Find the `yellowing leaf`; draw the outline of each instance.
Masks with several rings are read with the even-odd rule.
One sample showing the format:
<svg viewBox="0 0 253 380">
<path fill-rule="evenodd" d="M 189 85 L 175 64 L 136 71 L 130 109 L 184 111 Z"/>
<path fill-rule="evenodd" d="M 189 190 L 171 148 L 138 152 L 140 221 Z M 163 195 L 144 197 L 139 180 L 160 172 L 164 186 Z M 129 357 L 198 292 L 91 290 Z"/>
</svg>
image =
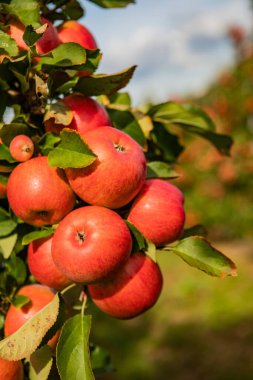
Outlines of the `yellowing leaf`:
<svg viewBox="0 0 253 380">
<path fill-rule="evenodd" d="M 1 341 L 0 342 L 0 358 L 2 359 L 15 361 L 27 358 L 36 350 L 42 341 L 43 337 L 54 324 L 56 322 L 59 311 L 60 305 L 60 299 L 57 293 L 52 301 L 41 310 L 35 315 L 19 329 L 14 333 Z"/>
</svg>

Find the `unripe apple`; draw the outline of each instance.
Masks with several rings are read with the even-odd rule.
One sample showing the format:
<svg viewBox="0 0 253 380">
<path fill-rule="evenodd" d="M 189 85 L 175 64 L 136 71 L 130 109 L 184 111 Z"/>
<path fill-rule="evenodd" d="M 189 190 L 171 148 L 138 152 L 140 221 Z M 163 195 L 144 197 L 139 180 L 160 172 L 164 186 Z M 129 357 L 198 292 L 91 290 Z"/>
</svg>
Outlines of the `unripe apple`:
<svg viewBox="0 0 253 380">
<path fill-rule="evenodd" d="M 28 136 L 24 135 L 16 135 L 12 140 L 9 147 L 10 151 L 11 154 L 14 159 L 19 162 L 23 162 L 29 160 L 32 156 L 34 152 L 34 144 L 32 140 Z"/>
<path fill-rule="evenodd" d="M 11 361 L 0 359 L 0 375 L 2 380 L 23 380 L 24 377 L 23 372 L 23 366 L 21 361 Z"/>
<path fill-rule="evenodd" d="M 182 192 L 174 185 L 163 180 L 158 179 L 146 180 L 146 181 L 142 189 L 134 201 L 132 205 L 128 216 L 128 220 L 137 227 L 142 234 L 156 245 L 161 246 L 173 242 L 179 238 L 183 230 L 185 218 L 184 205 L 184 200 Z"/>
<path fill-rule="evenodd" d="M 57 223 L 67 214 L 72 210 L 75 204 L 75 196 L 67 181 L 63 170 L 55 167 L 49 167 L 47 156 L 39 156 L 31 159 L 15 167 L 9 178 L 7 186 L 7 197 L 11 208 L 17 216 L 27 223 L 36 226 L 40 226 Z"/>
<path fill-rule="evenodd" d="M 104 207 L 92 206 L 85 206 L 72 211 L 61 221 L 57 228 L 53 237 L 52 246 L 52 257 L 58 269 L 74 282 L 83 283 L 92 283 L 106 277 L 121 266 L 128 258 L 131 252 L 132 242 L 130 233 L 123 219 L 115 212 Z"/>
<path fill-rule="evenodd" d="M 60 45 L 60 41 L 58 35 L 57 30 L 51 22 L 43 17 L 41 17 L 41 23 L 44 24 L 46 23 L 48 26 L 42 37 L 35 43 L 36 47 L 39 54 L 43 54 L 47 53 L 55 48 Z M 24 25 L 18 20 L 13 20 L 15 21 L 11 21 L 9 33 L 11 37 L 15 40 L 17 44 L 20 49 L 28 50 L 28 47 L 23 40 L 23 36 L 25 29 Z"/>
<path fill-rule="evenodd" d="M 122 207 L 131 201 L 139 192 L 145 180 L 146 170 L 146 162 L 144 154 L 138 143 L 125 133 L 117 129 L 110 127 L 104 127 L 85 133 L 82 137 L 97 157 L 95 161 L 90 166 L 80 169 L 67 168 L 65 172 L 72 188 L 77 195 L 86 202 L 90 204 L 108 207 L 114 209 Z"/>
<path fill-rule="evenodd" d="M 31 242 L 28 247 L 28 255 L 27 257 L 29 270 L 36 280 L 42 284 L 57 290 L 62 290 L 72 282 L 62 273 L 59 270 L 56 266 L 52 258 L 52 253 L 51 249 L 53 236 L 44 238 L 38 239 Z"/>
<path fill-rule="evenodd" d="M 91 50 L 97 49 L 97 44 L 94 37 L 90 31 L 83 25 L 77 21 L 73 20 L 63 23 L 58 29 L 58 36 L 61 42 L 63 43 L 70 42 L 74 42 L 79 44 L 85 48 Z"/>
<path fill-rule="evenodd" d="M 95 100 L 89 97 L 84 96 L 79 94 L 72 94 L 65 97 L 59 101 L 69 108 L 69 109 L 73 114 L 73 118 L 70 124 L 66 126 L 62 124 L 55 124 L 53 117 L 45 122 L 45 128 L 46 132 L 59 132 L 65 127 L 75 130 L 82 134 L 91 130 L 104 126 L 111 126 L 111 122 L 108 114 L 103 106 Z"/>
<path fill-rule="evenodd" d="M 4 333 L 6 337 L 14 333 L 42 309 L 53 300 L 55 294 L 52 289 L 46 286 L 37 284 L 30 284 L 32 285 L 27 285 L 20 288 L 17 294 L 25 296 L 31 300 L 26 304 L 19 308 L 12 305 L 10 306 L 6 315 L 4 326 Z M 59 335 L 58 331 L 48 342 L 48 344 L 51 348 L 55 348 Z"/>
<path fill-rule="evenodd" d="M 88 290 L 91 298 L 99 309 L 113 317 L 117 318 L 126 319 L 136 317 L 153 306 L 156 302 L 161 292 L 163 283 L 162 274 L 158 265 L 145 255 L 141 253 L 136 253 L 130 257 L 123 267 L 106 280 L 100 283 L 89 285 Z"/>
</svg>

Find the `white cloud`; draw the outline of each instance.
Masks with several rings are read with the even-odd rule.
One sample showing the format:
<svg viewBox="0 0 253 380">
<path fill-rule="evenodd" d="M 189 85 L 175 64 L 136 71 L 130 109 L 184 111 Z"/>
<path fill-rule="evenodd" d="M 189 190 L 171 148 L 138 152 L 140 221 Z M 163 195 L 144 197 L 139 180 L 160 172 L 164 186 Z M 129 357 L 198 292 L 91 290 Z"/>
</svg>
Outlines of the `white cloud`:
<svg viewBox="0 0 253 380">
<path fill-rule="evenodd" d="M 251 26 L 251 20 L 252 14 L 248 11 L 248 0 L 222 0 L 218 1 L 202 0 L 185 5 L 185 0 L 167 0 L 156 2 L 156 8 L 152 19 L 152 11 L 151 2 L 147 0 L 140 0 L 136 14 L 137 20 L 123 18 L 122 24 L 118 16 L 118 28 L 114 18 L 114 27 L 112 32 L 105 26 L 104 38 L 99 39 L 104 55 L 100 71 L 109 72 L 114 72 L 136 63 L 139 67 L 129 89 L 134 90 L 134 100 L 138 101 L 151 89 L 150 93 L 159 98 L 166 97 L 175 92 L 200 88 L 202 83 L 207 83 L 217 70 L 229 64 L 233 55 L 232 49 L 225 37 L 228 29 L 232 24 L 243 24 L 248 30 Z M 133 7 L 130 13 L 134 14 Z M 145 17 L 144 12 L 148 13 Z"/>
</svg>

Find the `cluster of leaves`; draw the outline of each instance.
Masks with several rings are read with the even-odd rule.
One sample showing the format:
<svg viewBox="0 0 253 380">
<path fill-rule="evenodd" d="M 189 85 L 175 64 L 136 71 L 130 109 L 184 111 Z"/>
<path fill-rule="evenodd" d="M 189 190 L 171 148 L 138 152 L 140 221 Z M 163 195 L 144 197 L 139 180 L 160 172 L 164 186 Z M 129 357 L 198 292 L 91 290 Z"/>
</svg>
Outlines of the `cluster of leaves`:
<svg viewBox="0 0 253 380">
<path fill-rule="evenodd" d="M 132 136 L 144 149 L 148 163 L 147 178 L 173 179 L 177 177 L 174 165 L 185 148 L 181 140 L 182 134 L 197 135 L 207 140 L 222 154 L 228 155 L 233 141 L 229 136 L 217 133 L 215 125 L 209 116 L 197 107 L 188 107 L 172 102 L 168 102 L 156 105 L 147 105 L 137 108 L 132 106 L 130 97 L 126 92 L 117 92 L 127 85 L 135 70 L 135 65 L 111 75 L 95 74 L 101 58 L 101 52 L 97 50 L 90 51 L 75 43 L 62 44 L 47 54 L 39 55 L 36 50 L 35 44 L 45 31 L 40 23 L 40 13 L 52 21 L 62 21 L 81 18 L 84 11 L 77 0 L 60 1 L 28 0 L 24 4 L 17 0 L 0 1 L 1 30 L 0 35 L 0 85 L 1 97 L 0 114 L 1 120 L 0 139 L 0 182 L 5 183 L 14 167 L 18 164 L 11 156 L 9 150 L 10 141 L 17 135 L 24 134 L 33 138 L 36 152 L 48 156 L 50 165 L 63 168 L 70 167 L 85 167 L 94 161 L 94 155 L 76 132 L 66 129 L 61 132 L 60 136 L 44 130 L 43 122 L 52 116 L 67 127 L 71 121 L 71 116 L 58 100 L 63 96 L 75 92 L 88 96 L 96 96 L 106 108 L 115 127 Z M 80 289 L 73 306 L 73 289 L 67 289 L 63 294 L 57 293 L 53 301 L 10 337 L 3 339 L 0 343 L 0 358 L 12 360 L 25 359 L 29 364 L 29 378 L 34 380 L 60 377 L 62 380 L 73 379 L 93 379 L 93 373 L 110 370 L 111 366 L 106 351 L 89 343 L 91 317 L 84 313 L 86 299 L 79 299 Z M 53 230 L 51 227 L 36 229 L 19 220 L 9 209 L 8 200 L 2 200 L 0 211 L 0 324 L 2 329 L 5 315 L 10 303 L 20 307 L 27 303 L 28 299 L 14 295 L 19 287 L 25 284 L 34 282 L 28 271 L 26 263 L 26 244 L 35 239 L 51 235 Z M 161 250 L 173 252 L 189 264 L 213 276 L 222 277 L 236 274 L 235 266 L 230 260 L 215 249 L 202 235 L 203 228 L 195 227 L 186 231 L 181 240 L 172 246 L 164 246 Z M 8 24 L 11 17 L 17 18 L 26 26 L 23 38 L 29 49 L 20 51 L 15 41 L 8 34 Z M 145 239 L 133 225 L 128 224 L 131 231 L 136 249 L 144 251 L 155 261 L 156 250 L 154 245 Z M 59 374 L 55 373 L 55 360 L 49 347 L 44 344 L 63 326 L 57 349 L 56 360 Z M 91 0 L 96 4 L 103 7 L 122 7 L 134 1 L 123 0 Z M 64 304 L 71 303 L 73 311 L 70 318 L 65 322 Z M 78 76 L 79 71 L 89 72 L 91 76 Z M 34 326 L 38 324 L 42 327 L 35 331 Z"/>
<path fill-rule="evenodd" d="M 245 39 L 240 42 L 237 53 L 237 60 L 231 68 L 223 72 L 219 76 L 210 86 L 204 95 L 200 97 L 193 97 L 186 100 L 191 104 L 197 104 L 207 111 L 222 133 L 229 133 L 234 138 L 234 144 L 229 159 L 224 159 L 210 146 L 199 140 L 198 144 L 190 142 L 188 151 L 182 156 L 180 162 L 186 175 L 181 184 L 189 200 L 188 204 L 190 213 L 195 221 L 201 220 L 212 232 L 212 236 L 219 239 L 227 239 L 251 236 L 253 219 L 252 176 L 253 170 L 252 159 L 253 139 L 252 141 L 253 129 L 253 46 L 245 34 Z M 247 51 L 242 51 L 242 46 L 247 46 Z M 201 162 L 198 157 L 202 157 Z"/>
</svg>

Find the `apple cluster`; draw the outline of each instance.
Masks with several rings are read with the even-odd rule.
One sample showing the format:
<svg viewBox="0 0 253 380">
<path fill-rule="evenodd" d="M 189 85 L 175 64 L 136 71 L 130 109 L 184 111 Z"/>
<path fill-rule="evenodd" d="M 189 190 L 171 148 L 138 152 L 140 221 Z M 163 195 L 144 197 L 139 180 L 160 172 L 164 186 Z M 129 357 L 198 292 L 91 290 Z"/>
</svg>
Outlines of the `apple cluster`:
<svg viewBox="0 0 253 380">
<path fill-rule="evenodd" d="M 15 136 L 10 144 L 10 153 L 17 163 L 10 176 L 7 185 L 7 196 L 10 207 L 16 216 L 26 223 L 37 228 L 54 225 L 56 231 L 50 236 L 32 241 L 29 245 L 27 258 L 30 271 L 39 284 L 26 285 L 17 293 L 29 297 L 30 301 L 21 308 L 10 307 L 5 320 L 5 336 L 10 335 L 48 303 L 52 300 L 55 291 L 60 291 L 72 283 L 83 284 L 93 302 L 104 312 L 111 316 L 124 319 L 136 317 L 154 305 L 161 293 L 163 281 L 160 267 L 143 252 L 133 250 L 133 239 L 126 220 L 133 225 L 148 240 L 159 247 L 173 242 L 179 238 L 183 230 L 185 217 L 183 194 L 176 186 L 162 179 L 146 179 L 146 159 L 142 148 L 136 141 L 124 132 L 115 128 L 105 108 L 94 99 L 74 92 L 59 101 L 72 112 L 72 120 L 68 128 L 75 131 L 95 155 L 93 163 L 86 167 L 80 168 L 69 167 L 65 169 L 49 166 L 48 157 L 34 148 L 34 141 L 26 135 Z M 76 42 L 89 49 L 95 49 L 97 45 L 91 33 L 83 26 L 75 21 L 68 21 L 57 31 L 53 24 L 43 19 L 41 20 L 48 23 L 48 29 L 35 45 L 39 53 L 45 53 L 64 42 Z M 21 49 L 28 49 L 22 39 L 24 27 L 16 21 L 10 28 L 10 34 L 17 42 Z M 44 122 L 44 131 L 59 134 L 65 126 L 56 122 L 53 117 Z M 50 344 L 54 347 L 56 337 Z M 79 75 L 89 75 L 83 72 Z"/>
</svg>

